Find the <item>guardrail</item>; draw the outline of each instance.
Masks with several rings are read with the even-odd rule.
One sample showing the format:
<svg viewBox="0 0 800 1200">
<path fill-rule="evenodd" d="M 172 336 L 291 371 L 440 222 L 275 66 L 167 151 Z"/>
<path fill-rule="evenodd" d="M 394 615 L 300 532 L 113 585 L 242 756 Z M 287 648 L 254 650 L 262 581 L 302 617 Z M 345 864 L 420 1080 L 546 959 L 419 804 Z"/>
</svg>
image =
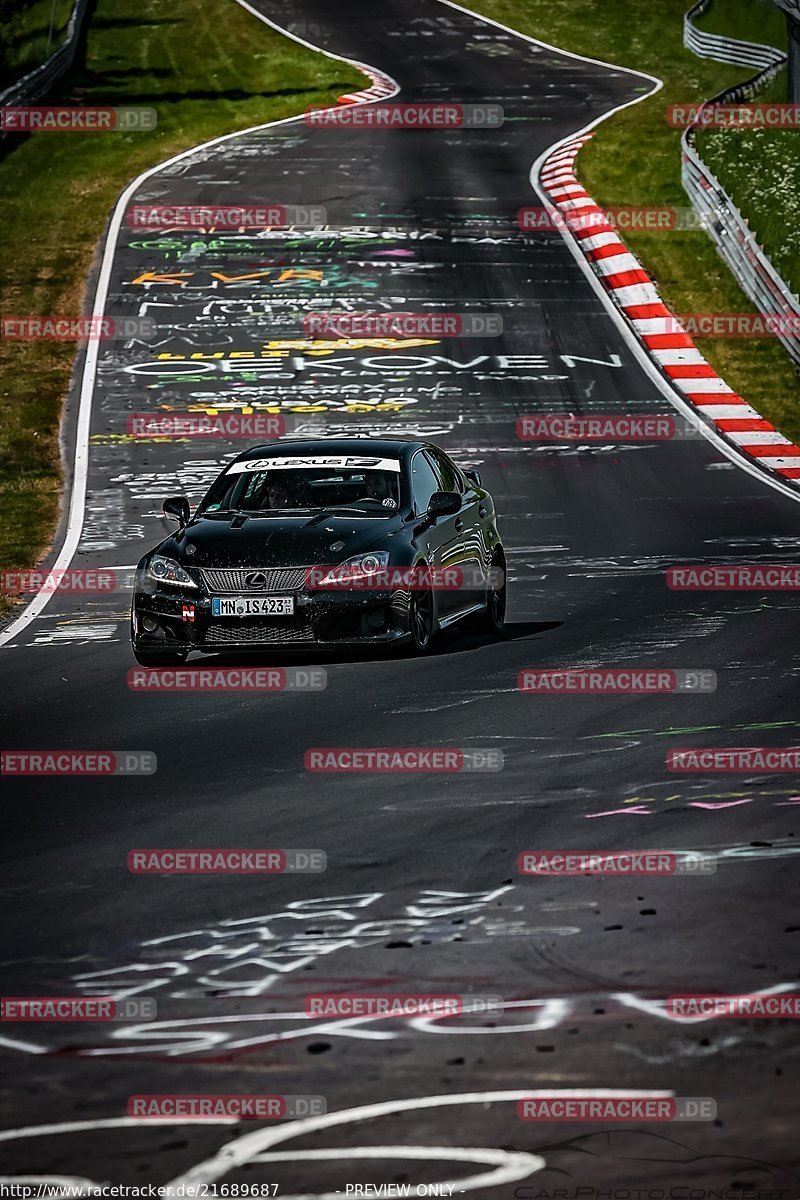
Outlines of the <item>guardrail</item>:
<svg viewBox="0 0 800 1200">
<path fill-rule="evenodd" d="M 21 106 L 34 102 L 45 96 L 61 76 L 65 74 L 73 64 L 78 46 L 82 24 L 88 9 L 88 0 L 75 0 L 63 41 L 50 57 L 36 68 L 16 81 L 0 94 L 0 107 Z M 7 135 L 0 131 L 0 138 Z"/>
<path fill-rule="evenodd" d="M 800 17 L 800 0 L 773 0 L 777 5 L 792 15 Z"/>
<path fill-rule="evenodd" d="M 753 67 L 762 70 L 786 61 L 786 54 L 774 47 L 710 33 L 697 28 L 693 23 L 694 19 L 708 10 L 713 0 L 700 0 L 684 15 L 683 30 L 683 41 L 685 46 L 699 56 L 721 62 Z"/>
<path fill-rule="evenodd" d="M 701 0 L 684 16 L 684 45 L 704 57 L 717 58 L 718 43 L 725 43 L 724 52 L 732 56 L 742 47 L 763 52 L 760 72 L 750 80 L 726 90 L 699 107 L 696 123 L 689 126 L 682 135 L 682 180 L 685 191 L 720 253 L 748 297 L 765 316 L 777 318 L 775 331 L 790 356 L 800 367 L 800 299 L 793 294 L 757 241 L 748 223 L 700 155 L 695 145 L 696 132 L 703 124 L 703 110 L 717 104 L 733 104 L 752 99 L 783 67 L 787 56 L 778 49 L 702 33 L 693 27 L 692 18 L 708 8 L 711 0 Z M 754 60 L 728 57 L 718 61 L 736 62 L 740 65 L 754 65 Z M 711 40 L 715 43 L 714 53 L 709 53 Z M 695 41 L 705 47 L 702 51 L 696 49 Z"/>
</svg>

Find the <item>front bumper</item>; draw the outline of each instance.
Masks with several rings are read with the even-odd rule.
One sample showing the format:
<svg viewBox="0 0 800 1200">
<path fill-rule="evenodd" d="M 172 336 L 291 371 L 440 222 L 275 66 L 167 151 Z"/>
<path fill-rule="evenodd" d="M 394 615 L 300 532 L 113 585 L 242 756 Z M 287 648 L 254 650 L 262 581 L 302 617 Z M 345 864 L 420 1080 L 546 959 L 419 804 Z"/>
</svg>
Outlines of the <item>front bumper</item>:
<svg viewBox="0 0 800 1200">
<path fill-rule="evenodd" d="M 194 589 L 158 586 L 154 591 L 135 591 L 132 609 L 132 637 L 137 650 L 175 649 L 217 652 L 221 650 L 262 648 L 266 649 L 387 643 L 406 640 L 409 636 L 410 593 L 397 591 L 361 593 L 337 590 L 294 593 L 295 613 L 287 617 L 213 617 L 211 609 L 211 596 Z"/>
</svg>

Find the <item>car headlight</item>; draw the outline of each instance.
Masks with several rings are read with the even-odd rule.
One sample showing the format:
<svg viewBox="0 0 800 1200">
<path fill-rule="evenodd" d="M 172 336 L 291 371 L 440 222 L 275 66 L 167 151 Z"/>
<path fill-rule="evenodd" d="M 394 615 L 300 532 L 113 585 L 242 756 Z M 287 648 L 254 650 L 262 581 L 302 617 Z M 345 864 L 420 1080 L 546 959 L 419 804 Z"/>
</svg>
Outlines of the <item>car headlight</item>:
<svg viewBox="0 0 800 1200">
<path fill-rule="evenodd" d="M 329 570 L 320 581 L 320 585 L 331 584 L 343 584 L 358 583 L 387 569 L 390 555 L 388 551 L 379 551 L 357 556 Z"/>
<path fill-rule="evenodd" d="M 151 579 L 163 584 L 185 587 L 197 588 L 197 584 L 175 560 L 164 556 L 154 555 L 150 561 L 146 574 Z"/>
</svg>

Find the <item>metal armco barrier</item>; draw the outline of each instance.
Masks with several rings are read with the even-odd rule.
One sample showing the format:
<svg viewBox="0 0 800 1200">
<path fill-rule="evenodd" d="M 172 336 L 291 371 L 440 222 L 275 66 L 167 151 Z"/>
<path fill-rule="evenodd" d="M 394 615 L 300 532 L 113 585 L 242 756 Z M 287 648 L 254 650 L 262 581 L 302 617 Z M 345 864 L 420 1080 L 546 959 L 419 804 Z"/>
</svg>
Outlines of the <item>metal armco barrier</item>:
<svg viewBox="0 0 800 1200">
<path fill-rule="evenodd" d="M 693 20 L 709 9 L 712 0 L 700 0 L 684 15 L 683 40 L 685 46 L 699 56 L 721 62 L 753 67 L 760 70 L 785 62 L 786 54 L 774 47 L 731 38 L 702 31 L 693 25 Z"/>
<path fill-rule="evenodd" d="M 693 27 L 692 19 L 708 8 L 711 0 L 701 0 L 684 17 L 684 44 L 701 56 L 744 65 L 761 65 L 759 73 L 747 82 L 725 90 L 699 108 L 698 121 L 687 128 L 682 136 L 682 181 L 686 192 L 722 256 L 746 294 L 764 315 L 791 318 L 777 335 L 792 359 L 800 366 L 800 302 L 776 270 L 754 236 L 747 222 L 701 157 L 695 146 L 695 136 L 702 123 L 702 110 L 716 104 L 732 104 L 752 99 L 783 67 L 787 56 L 775 48 L 702 33 Z M 762 53 L 760 64 L 751 54 L 758 51 Z M 734 57 L 741 52 L 749 57 Z M 714 53 L 708 51 L 713 41 Z"/>
<path fill-rule="evenodd" d="M 24 106 L 35 102 L 45 96 L 61 76 L 65 74 L 73 63 L 77 50 L 82 24 L 88 8 L 88 0 L 75 0 L 63 42 L 45 62 L 12 84 L 0 94 L 0 107 Z M 8 135 L 0 131 L 0 138 Z"/>
</svg>

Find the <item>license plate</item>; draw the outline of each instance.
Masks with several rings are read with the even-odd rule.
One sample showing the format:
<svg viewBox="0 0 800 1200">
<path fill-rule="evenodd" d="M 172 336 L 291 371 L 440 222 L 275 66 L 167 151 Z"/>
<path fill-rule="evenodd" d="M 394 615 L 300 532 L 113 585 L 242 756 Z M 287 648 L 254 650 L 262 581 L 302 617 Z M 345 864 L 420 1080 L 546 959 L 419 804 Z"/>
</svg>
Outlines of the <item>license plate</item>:
<svg viewBox="0 0 800 1200">
<path fill-rule="evenodd" d="M 294 615 L 294 597 L 240 597 L 212 597 L 212 615 L 216 617 L 281 616 Z"/>
</svg>

